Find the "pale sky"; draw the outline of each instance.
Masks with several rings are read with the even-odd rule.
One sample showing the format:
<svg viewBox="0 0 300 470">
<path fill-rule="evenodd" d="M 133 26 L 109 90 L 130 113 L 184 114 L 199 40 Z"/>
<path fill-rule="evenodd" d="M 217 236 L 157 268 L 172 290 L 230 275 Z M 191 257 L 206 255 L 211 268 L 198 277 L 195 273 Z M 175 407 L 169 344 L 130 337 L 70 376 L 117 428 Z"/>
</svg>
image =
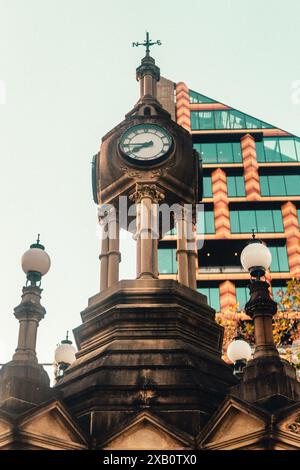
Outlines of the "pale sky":
<svg viewBox="0 0 300 470">
<path fill-rule="evenodd" d="M 43 304 L 48 311 L 39 328 L 37 346 L 39 361 L 51 362 L 56 344 L 63 338 L 67 329 L 71 330 L 80 324 L 80 313 L 87 305 L 88 298 L 99 291 L 99 271 L 96 209 L 92 199 L 90 176 L 90 159 L 98 150 L 102 136 L 122 120 L 138 99 L 138 85 L 135 80 L 135 69 L 143 55 L 143 50 L 131 48 L 132 41 L 143 41 L 146 28 L 150 31 L 152 39 L 160 39 L 164 45 L 154 48 L 152 53 L 164 76 L 175 81 L 184 81 L 193 89 L 296 134 L 300 135 L 300 76 L 299 48 L 300 44 L 300 0 L 209 0 L 152 0 L 148 2 L 131 0 L 0 0 L 0 199 L 1 221 L 0 266 L 0 363 L 10 360 L 17 343 L 18 323 L 13 314 L 13 309 L 20 301 L 21 290 L 26 280 L 20 265 L 20 257 L 35 239 L 38 231 L 52 260 L 52 269 L 43 281 Z M 123 264 L 120 277 L 133 276 L 132 247 L 123 243 Z"/>
</svg>

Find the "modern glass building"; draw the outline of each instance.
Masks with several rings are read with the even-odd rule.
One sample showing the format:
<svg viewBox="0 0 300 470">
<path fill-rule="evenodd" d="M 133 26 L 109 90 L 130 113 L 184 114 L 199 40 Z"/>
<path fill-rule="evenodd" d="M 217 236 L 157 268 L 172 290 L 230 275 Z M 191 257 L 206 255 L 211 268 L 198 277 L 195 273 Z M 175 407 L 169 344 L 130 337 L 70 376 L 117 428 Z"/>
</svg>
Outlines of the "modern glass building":
<svg viewBox="0 0 300 470">
<path fill-rule="evenodd" d="M 198 252 L 197 283 L 198 290 L 206 295 L 210 304 L 218 311 L 222 311 L 234 304 L 238 303 L 241 310 L 248 298 L 248 274 L 243 271 L 240 264 L 240 253 L 254 230 L 259 238 L 266 242 L 272 253 L 272 261 L 268 280 L 271 284 L 275 300 L 278 300 L 278 291 L 285 287 L 287 280 L 300 275 L 300 138 L 262 120 L 249 115 L 201 94 L 191 90 L 183 82 L 176 84 L 162 77 L 158 89 L 158 98 L 162 104 L 172 115 L 173 119 L 191 133 L 195 147 L 202 159 L 204 172 L 203 192 L 204 212 L 204 224 L 197 224 L 197 237 L 202 237 L 201 232 L 205 234 L 205 244 Z M 160 277 L 176 279 L 177 273 L 176 250 L 176 235 L 174 229 L 159 245 L 159 267 Z"/>
</svg>

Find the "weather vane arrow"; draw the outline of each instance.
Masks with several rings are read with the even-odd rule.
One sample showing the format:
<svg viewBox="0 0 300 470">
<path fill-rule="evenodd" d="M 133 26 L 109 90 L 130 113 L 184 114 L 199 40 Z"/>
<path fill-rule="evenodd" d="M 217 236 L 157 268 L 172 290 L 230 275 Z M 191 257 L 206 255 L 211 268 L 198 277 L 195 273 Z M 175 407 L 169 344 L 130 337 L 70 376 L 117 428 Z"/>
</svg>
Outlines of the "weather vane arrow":
<svg viewBox="0 0 300 470">
<path fill-rule="evenodd" d="M 154 41 L 151 40 L 148 31 L 146 31 L 146 38 L 143 43 L 135 42 L 132 43 L 132 47 L 144 46 L 146 49 L 146 56 L 149 56 L 150 54 L 150 47 L 154 45 L 162 45 L 162 44 L 160 40 Z"/>
</svg>

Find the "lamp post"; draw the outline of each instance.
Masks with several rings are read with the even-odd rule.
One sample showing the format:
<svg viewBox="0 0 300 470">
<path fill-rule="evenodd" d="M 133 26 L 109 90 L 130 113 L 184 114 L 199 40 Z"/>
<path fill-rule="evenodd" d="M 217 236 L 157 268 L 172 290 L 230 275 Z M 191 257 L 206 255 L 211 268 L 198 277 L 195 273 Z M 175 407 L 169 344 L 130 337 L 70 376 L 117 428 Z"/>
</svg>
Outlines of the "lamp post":
<svg viewBox="0 0 300 470">
<path fill-rule="evenodd" d="M 0 373 L 0 402 L 10 397 L 21 400 L 33 403 L 39 403 L 49 398 L 51 393 L 48 374 L 38 362 L 36 351 L 37 332 L 40 321 L 44 318 L 46 311 L 40 302 L 42 290 L 40 286 L 42 277 L 49 271 L 51 263 L 49 255 L 45 252 L 45 248 L 41 243 L 38 235 L 37 242 L 32 244 L 22 257 L 21 264 L 27 278 L 26 284 L 23 288 L 22 293 L 22 299 L 20 303 L 14 310 L 14 314 L 19 323 L 19 330 L 17 347 L 13 356 L 12 360 L 2 366 Z"/>
<path fill-rule="evenodd" d="M 241 263 L 245 270 L 250 272 L 250 298 L 245 307 L 246 314 L 254 320 L 255 348 L 253 356 L 243 369 L 240 382 L 231 389 L 231 394 L 247 402 L 264 404 L 270 409 L 277 409 L 278 405 L 284 406 L 292 401 L 300 400 L 300 385 L 296 378 L 296 371 L 293 365 L 281 358 L 274 344 L 272 318 L 277 312 L 277 304 L 270 296 L 269 285 L 264 279 L 265 273 L 272 261 L 272 257 L 268 248 L 254 236 L 241 253 Z"/>
<path fill-rule="evenodd" d="M 31 245 L 29 250 L 26 251 L 22 257 L 21 262 L 22 268 L 26 275 L 27 279 L 26 284 L 23 288 L 22 301 L 14 310 L 14 314 L 20 323 L 17 349 L 13 357 L 14 360 L 27 360 L 31 359 L 37 363 L 36 352 L 36 345 L 37 329 L 40 321 L 43 319 L 46 312 L 40 303 L 42 289 L 40 287 L 42 277 L 49 271 L 51 263 L 50 256 L 46 253 L 45 248 L 40 242 L 39 234 L 37 242 Z"/>
<path fill-rule="evenodd" d="M 250 294 L 250 300 L 245 304 L 245 313 L 252 318 L 254 322 L 255 336 L 255 349 L 253 357 L 254 359 L 267 356 L 280 357 L 274 342 L 273 335 L 272 319 L 277 311 L 277 304 L 270 296 L 269 289 L 269 285 L 265 280 L 261 280 L 264 276 L 272 261 L 272 257 L 269 249 L 253 234 L 252 238 L 243 250 L 241 254 L 241 263 L 244 269 L 249 271 L 251 277 L 249 286 Z"/>
</svg>

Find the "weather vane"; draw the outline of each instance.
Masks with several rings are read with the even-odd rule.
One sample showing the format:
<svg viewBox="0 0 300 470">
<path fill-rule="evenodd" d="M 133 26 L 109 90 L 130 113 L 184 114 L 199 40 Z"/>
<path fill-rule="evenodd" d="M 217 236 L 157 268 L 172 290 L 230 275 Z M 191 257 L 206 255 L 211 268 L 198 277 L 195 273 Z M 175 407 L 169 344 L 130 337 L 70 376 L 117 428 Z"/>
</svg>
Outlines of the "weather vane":
<svg viewBox="0 0 300 470">
<path fill-rule="evenodd" d="M 132 43 L 132 47 L 144 46 L 146 49 L 146 56 L 149 56 L 150 54 L 150 47 L 154 45 L 162 45 L 161 41 L 159 40 L 155 41 L 155 42 L 150 39 L 149 33 L 150 32 L 146 31 L 146 38 L 143 43 L 135 42 Z"/>
</svg>

